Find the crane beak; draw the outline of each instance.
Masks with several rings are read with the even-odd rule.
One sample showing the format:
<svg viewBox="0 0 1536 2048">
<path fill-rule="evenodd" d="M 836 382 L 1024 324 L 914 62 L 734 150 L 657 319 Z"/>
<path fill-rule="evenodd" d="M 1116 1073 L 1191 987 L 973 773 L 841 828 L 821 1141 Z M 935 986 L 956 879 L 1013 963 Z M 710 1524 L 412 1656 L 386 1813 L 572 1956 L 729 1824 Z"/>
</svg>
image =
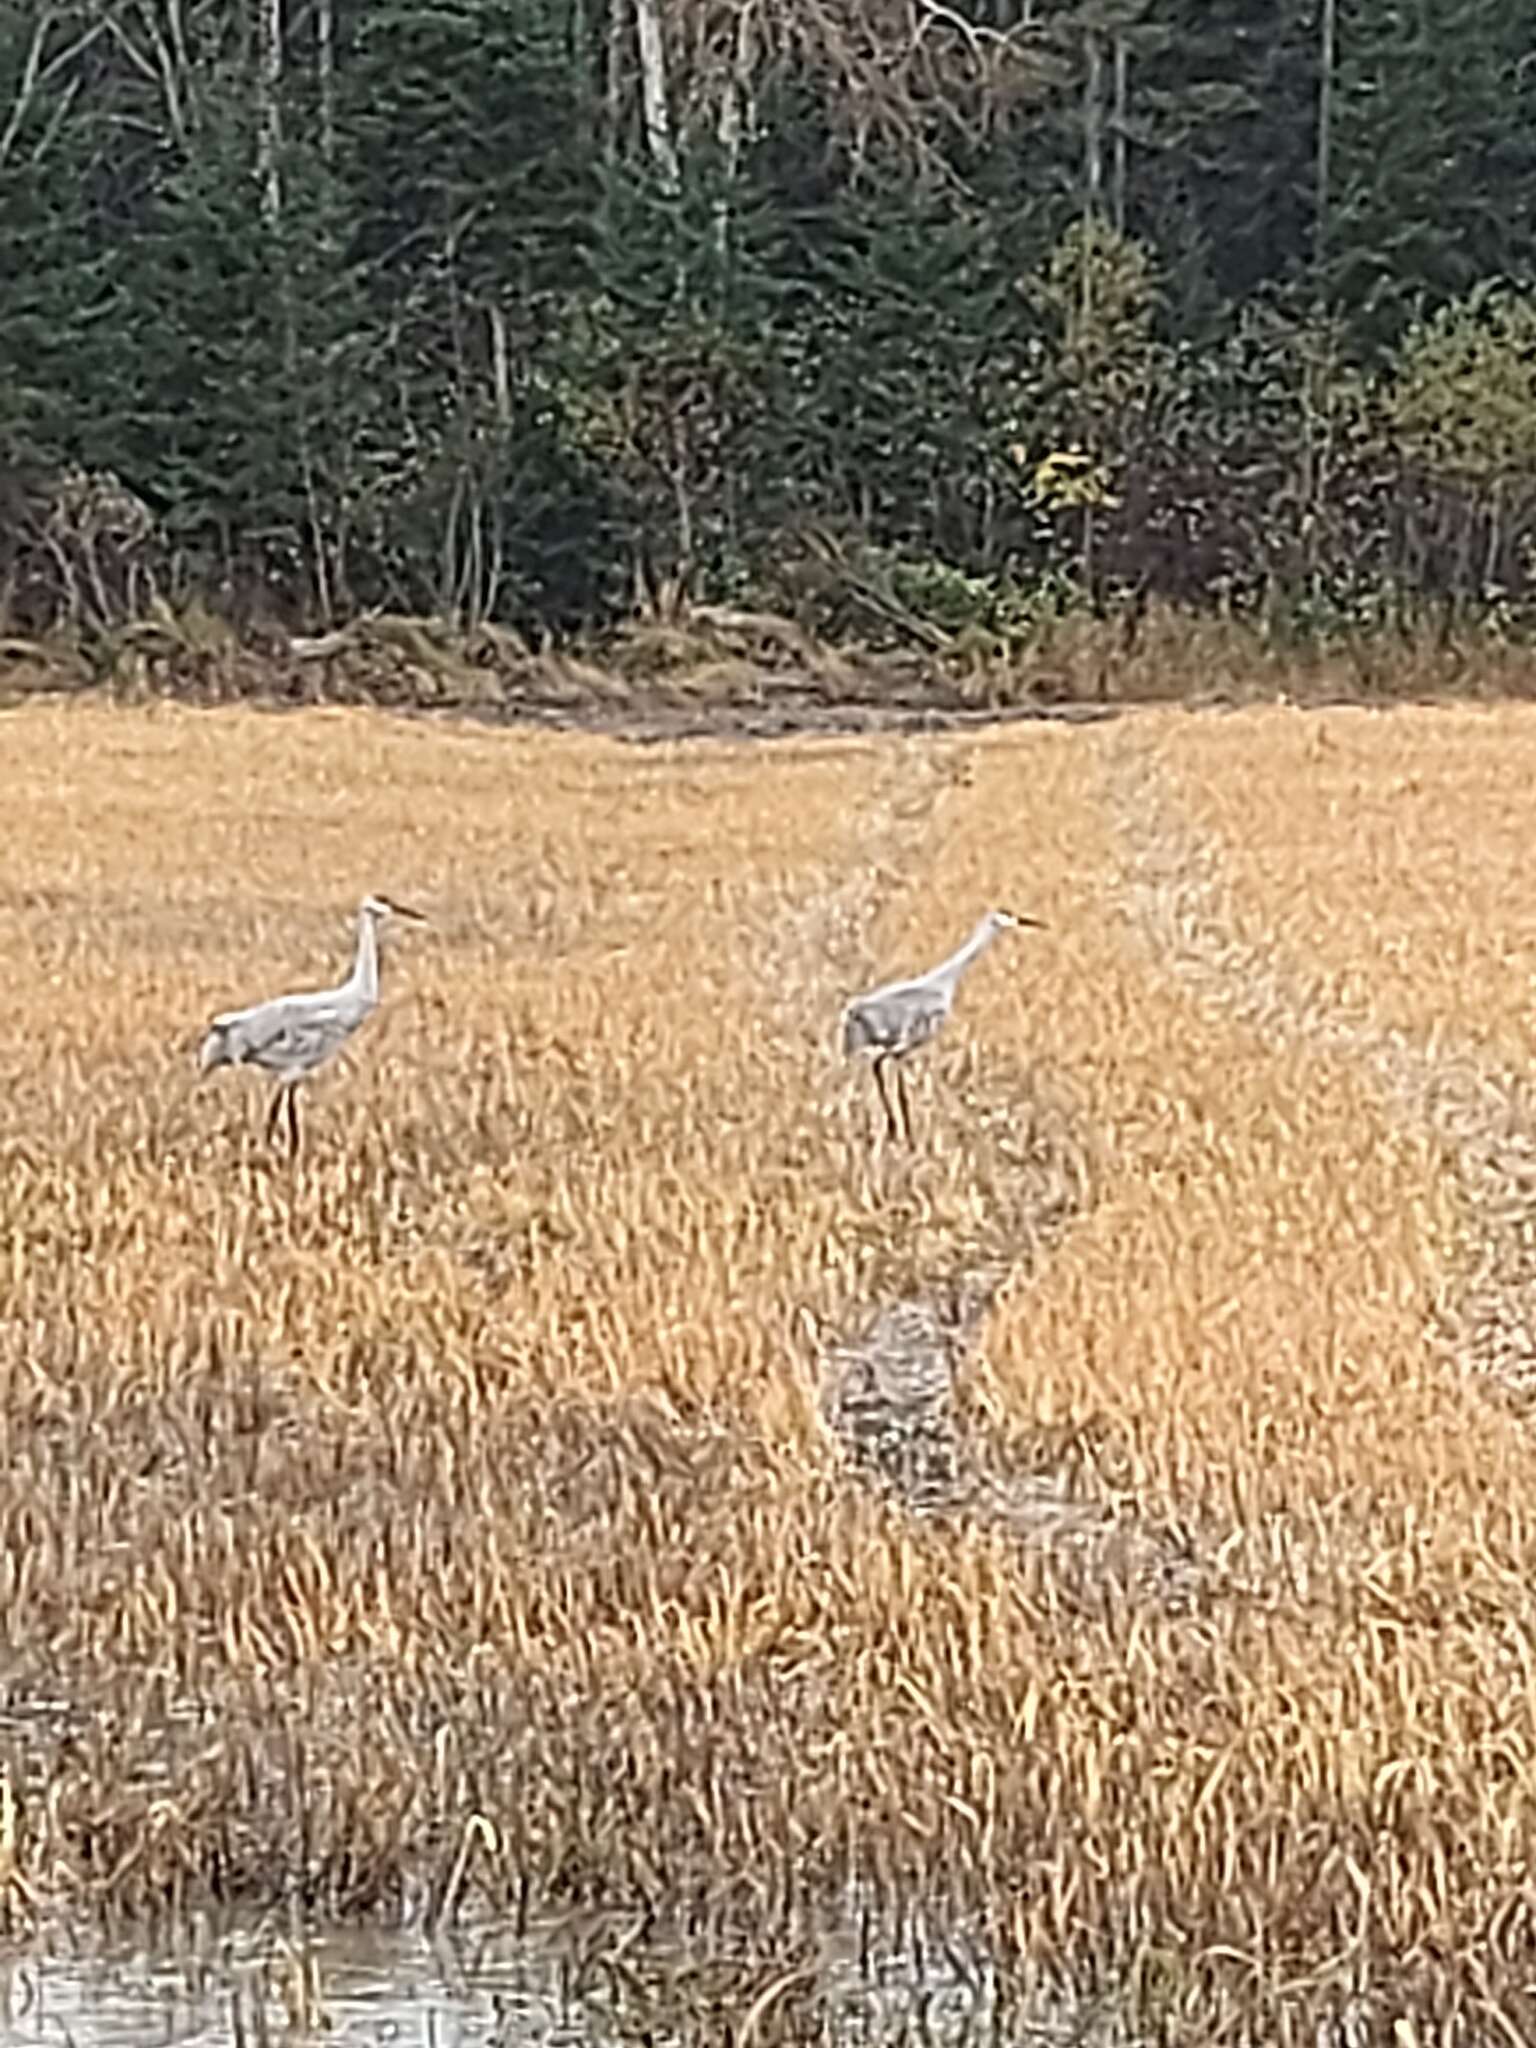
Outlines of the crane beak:
<svg viewBox="0 0 1536 2048">
<path fill-rule="evenodd" d="M 386 898 L 391 914 L 407 922 L 424 925 L 430 922 L 424 913 Z"/>
</svg>

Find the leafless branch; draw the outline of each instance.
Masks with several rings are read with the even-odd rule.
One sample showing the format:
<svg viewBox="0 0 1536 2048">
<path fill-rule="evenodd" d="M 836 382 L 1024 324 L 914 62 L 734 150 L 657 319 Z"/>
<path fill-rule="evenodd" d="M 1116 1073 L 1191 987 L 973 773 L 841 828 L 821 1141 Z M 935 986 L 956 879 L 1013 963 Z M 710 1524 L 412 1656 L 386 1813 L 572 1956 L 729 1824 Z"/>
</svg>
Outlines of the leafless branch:
<svg viewBox="0 0 1536 2048">
<path fill-rule="evenodd" d="M 748 121 L 774 77 L 795 71 L 821 95 L 841 145 L 856 163 L 890 151 L 939 177 L 946 175 L 946 154 L 938 144 L 936 129 L 984 130 L 1038 99 L 1051 57 L 1039 44 L 1041 26 L 1028 6 L 1006 31 L 972 21 L 967 0 L 746 0 L 643 0 L 655 11 L 663 31 L 675 147 L 686 148 L 690 136 L 708 129 L 730 157 L 739 145 L 738 121 Z"/>
<path fill-rule="evenodd" d="M 65 123 L 84 84 L 83 78 L 76 76 L 55 100 L 45 127 L 32 150 L 30 160 L 34 166 L 42 162 Z"/>
<path fill-rule="evenodd" d="M 56 6 L 45 6 L 40 13 L 32 36 L 11 110 L 0 136 L 0 169 L 7 162 L 38 94 L 56 74 L 90 46 L 112 23 L 111 14 L 105 15 L 88 26 L 44 62 L 44 51 L 50 30 L 63 11 Z"/>
<path fill-rule="evenodd" d="M 141 75 L 152 82 L 156 82 L 157 76 L 154 64 L 132 40 L 121 23 L 115 16 L 109 16 L 104 23 L 105 28 L 119 48 Z"/>
<path fill-rule="evenodd" d="M 4 165 L 29 108 L 38 84 L 43 49 L 54 11 L 45 8 L 38 18 L 24 63 L 14 103 L 4 131 L 0 135 L 0 166 Z"/>
<path fill-rule="evenodd" d="M 171 45 L 181 42 L 178 0 L 171 0 L 167 10 L 172 40 L 168 43 L 147 0 L 139 0 L 145 28 L 154 52 L 155 68 L 162 86 L 168 122 L 177 144 L 184 148 L 187 142 L 187 127 L 181 82 L 185 67 L 184 45 L 179 54 Z"/>
<path fill-rule="evenodd" d="M 914 0 L 914 11 L 918 16 L 913 41 L 920 44 L 931 27 L 941 23 L 959 31 L 977 57 L 981 56 L 983 42 L 1006 44 L 1014 32 L 997 30 L 989 26 L 975 24 L 948 5 L 941 4 L 941 0 Z"/>
</svg>

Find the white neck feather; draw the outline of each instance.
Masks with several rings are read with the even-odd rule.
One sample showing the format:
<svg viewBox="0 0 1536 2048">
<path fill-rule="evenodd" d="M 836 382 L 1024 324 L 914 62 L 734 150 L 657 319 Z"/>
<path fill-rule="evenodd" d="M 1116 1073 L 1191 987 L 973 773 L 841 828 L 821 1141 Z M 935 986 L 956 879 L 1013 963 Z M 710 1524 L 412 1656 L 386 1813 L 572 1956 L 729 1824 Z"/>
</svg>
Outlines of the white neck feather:
<svg viewBox="0 0 1536 2048">
<path fill-rule="evenodd" d="M 359 914 L 356 955 L 350 977 L 346 985 L 349 992 L 366 1000 L 376 1002 L 379 994 L 379 962 L 376 918 L 366 911 Z"/>
<path fill-rule="evenodd" d="M 963 945 L 933 970 L 929 978 L 933 981 L 955 983 L 964 972 L 988 947 L 998 935 L 1000 928 L 984 917 Z"/>
</svg>

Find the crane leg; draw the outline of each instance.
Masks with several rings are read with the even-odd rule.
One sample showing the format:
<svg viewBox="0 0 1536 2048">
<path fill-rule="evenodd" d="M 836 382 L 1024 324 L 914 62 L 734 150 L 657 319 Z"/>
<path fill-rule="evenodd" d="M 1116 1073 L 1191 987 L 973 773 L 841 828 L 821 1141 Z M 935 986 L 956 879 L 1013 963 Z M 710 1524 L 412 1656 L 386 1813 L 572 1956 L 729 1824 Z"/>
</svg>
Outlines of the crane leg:
<svg viewBox="0 0 1536 2048">
<path fill-rule="evenodd" d="M 909 1093 L 904 1071 L 899 1061 L 893 1061 L 892 1074 L 892 1095 L 897 1114 L 897 1121 L 893 1128 L 893 1135 L 910 1145 L 912 1138 L 912 1122 Z"/>
<path fill-rule="evenodd" d="M 903 1071 L 898 1064 L 894 1076 L 895 1090 L 902 1114 L 905 1141 L 910 1147 L 913 1137 L 913 1128 L 909 1092 Z"/>
<path fill-rule="evenodd" d="M 886 1072 L 889 1056 L 876 1057 L 874 1064 L 874 1072 L 881 1103 L 886 1117 L 887 1135 L 893 1138 L 900 1136 L 898 1121 L 887 1085 Z"/>
<path fill-rule="evenodd" d="M 269 1145 L 275 1141 L 286 1089 L 280 1085 L 274 1089 L 264 1127 L 264 1138 Z"/>
<path fill-rule="evenodd" d="M 298 1091 L 296 1086 L 291 1086 L 285 1092 L 287 1099 L 287 1122 L 291 1157 L 297 1157 L 300 1147 L 300 1127 L 297 1101 Z"/>
</svg>

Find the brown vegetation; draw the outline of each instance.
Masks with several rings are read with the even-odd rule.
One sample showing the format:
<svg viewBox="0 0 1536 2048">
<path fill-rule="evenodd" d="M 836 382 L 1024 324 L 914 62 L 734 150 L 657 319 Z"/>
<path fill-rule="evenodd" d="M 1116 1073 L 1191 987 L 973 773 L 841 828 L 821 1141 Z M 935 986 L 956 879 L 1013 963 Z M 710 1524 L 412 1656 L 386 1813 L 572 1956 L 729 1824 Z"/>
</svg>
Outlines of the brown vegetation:
<svg viewBox="0 0 1536 2048">
<path fill-rule="evenodd" d="M 1536 659 L 1529 648 L 1480 628 L 1386 632 L 1372 627 L 1317 641 L 1267 629 L 1262 620 L 1226 618 L 1128 600 L 1102 617 L 1081 611 L 1001 633 L 974 624 L 943 631 L 845 567 L 842 579 L 870 598 L 863 637 L 831 639 L 776 611 L 661 603 L 595 638 L 534 647 L 508 628 L 486 624 L 461 630 L 438 619 L 372 612 L 324 634 L 296 636 L 277 626 L 237 628 L 195 599 L 175 607 L 157 598 L 142 615 L 91 638 L 0 636 L 0 708 L 38 697 L 103 695 L 130 705 L 166 698 L 199 705 L 376 706 L 647 739 L 975 727 L 997 718 L 1101 718 L 1120 708 L 1176 703 L 1203 710 L 1277 701 L 1305 705 L 1524 700 L 1536 697 Z"/>
<path fill-rule="evenodd" d="M 659 1926 L 731 1927 L 773 1985 L 850 1876 L 879 1911 L 910 1896 L 967 1919 L 1020 1997 L 1037 1981 L 1094 1990 L 1151 2037 L 1312 2041 L 1324 2015 L 1396 2042 L 1528 2034 L 1536 1757 L 1536 1454 L 1515 1374 L 1489 1375 L 1467 1329 L 1518 1301 L 1530 932 L 1517 907 L 1536 723 L 1522 712 L 1151 714 L 1103 728 L 653 751 L 320 709 L 298 717 L 74 705 L 20 710 L 4 724 L 0 1178 L 0 1768 L 0 1885 L 13 1929 L 284 1897 L 358 1916 L 429 1887 L 430 1908 L 649 1906 Z M 209 1010 L 321 978 L 372 887 L 421 903 L 435 923 L 389 958 L 385 1007 L 348 1069 L 318 1087 L 298 1168 L 262 1150 L 256 1084 L 196 1085 L 191 1052 Z M 885 969 L 937 958 L 976 909 L 1000 900 L 1050 921 L 981 966 L 918 1079 L 916 1156 L 874 1146 L 872 1103 L 832 1050 L 838 998 Z"/>
</svg>

